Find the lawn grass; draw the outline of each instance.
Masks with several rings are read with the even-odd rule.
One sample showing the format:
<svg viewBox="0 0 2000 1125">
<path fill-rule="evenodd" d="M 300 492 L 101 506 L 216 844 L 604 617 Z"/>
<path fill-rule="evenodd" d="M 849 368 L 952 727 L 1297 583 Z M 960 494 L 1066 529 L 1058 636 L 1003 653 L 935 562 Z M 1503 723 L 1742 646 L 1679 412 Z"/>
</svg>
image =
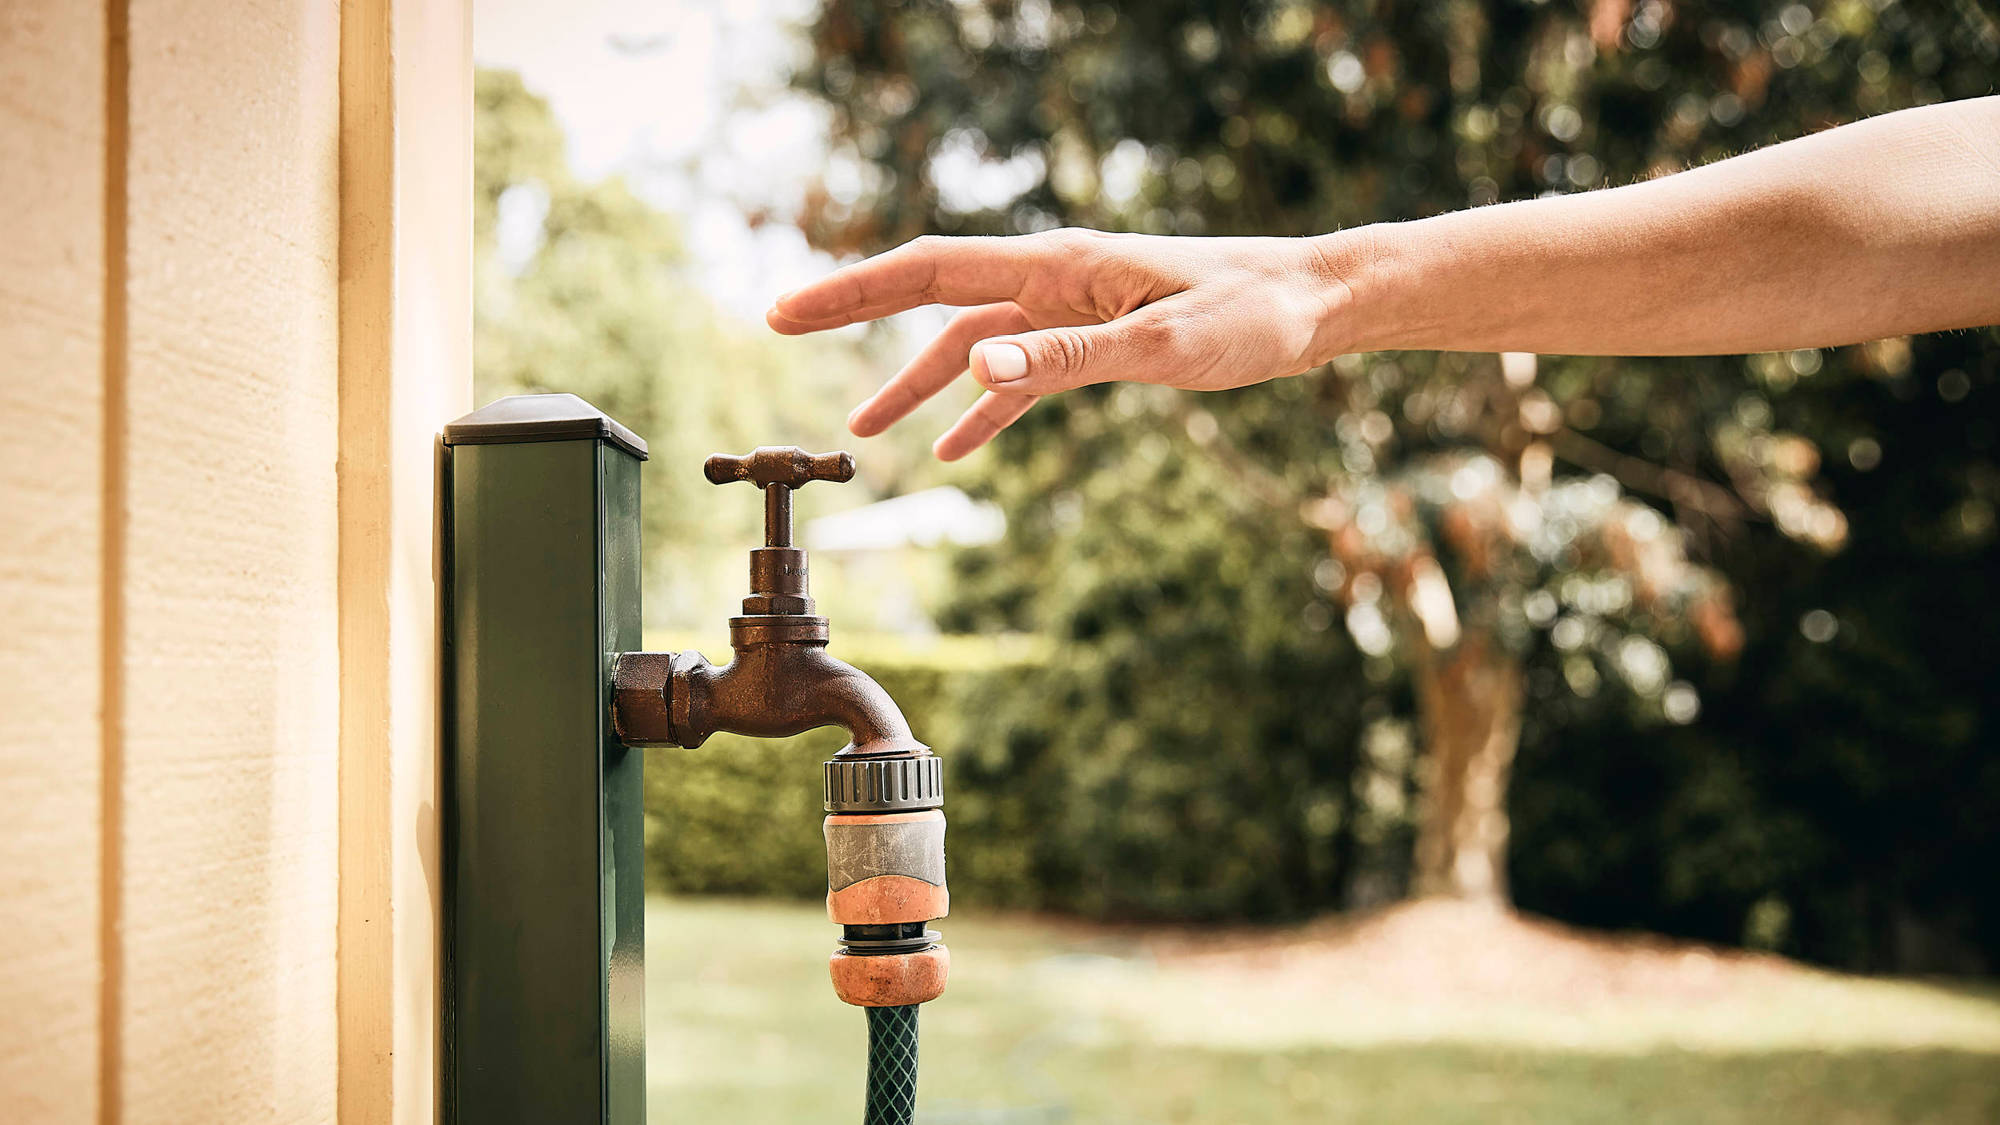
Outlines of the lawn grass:
<svg viewBox="0 0 2000 1125">
<path fill-rule="evenodd" d="M 2000 1122 L 2000 994 L 1991 988 L 1840 975 L 1787 966 L 1704 996 L 1611 997 L 1573 1004 L 1488 994 L 1405 1003 L 1263 968 L 1254 949 L 1237 962 L 1159 957 L 1132 934 L 1021 918 L 955 916 L 943 925 L 955 959 L 950 993 L 923 1010 L 920 1121 L 930 1124 L 1416 1121 L 1459 1122 Z M 813 905 L 718 899 L 653 899 L 648 912 L 651 1119 L 663 1122 L 853 1122 L 859 1119 L 865 1040 L 862 1014 L 834 1000 L 823 969 L 833 930 Z"/>
</svg>

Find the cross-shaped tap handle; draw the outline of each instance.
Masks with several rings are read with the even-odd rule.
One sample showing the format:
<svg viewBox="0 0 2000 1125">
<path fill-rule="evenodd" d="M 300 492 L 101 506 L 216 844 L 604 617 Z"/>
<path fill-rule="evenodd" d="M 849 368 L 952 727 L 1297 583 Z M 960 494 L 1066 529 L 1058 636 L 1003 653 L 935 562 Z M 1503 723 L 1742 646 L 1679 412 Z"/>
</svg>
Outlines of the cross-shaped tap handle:
<svg viewBox="0 0 2000 1125">
<path fill-rule="evenodd" d="M 789 548 L 792 544 L 792 517 L 790 491 L 816 480 L 843 482 L 851 480 L 855 472 L 855 460 L 850 452 L 811 454 L 796 446 L 758 447 L 749 456 L 711 455 L 704 465 L 706 478 L 715 485 L 744 480 L 753 483 L 766 493 L 766 547 Z"/>
<path fill-rule="evenodd" d="M 722 454 L 710 455 L 705 464 L 705 476 L 714 485 L 747 480 L 762 488 L 777 484 L 796 489 L 816 480 L 843 482 L 851 480 L 855 472 L 855 462 L 851 453 L 843 452 L 811 454 L 796 446 L 758 447 L 750 455 L 741 457 Z"/>
</svg>

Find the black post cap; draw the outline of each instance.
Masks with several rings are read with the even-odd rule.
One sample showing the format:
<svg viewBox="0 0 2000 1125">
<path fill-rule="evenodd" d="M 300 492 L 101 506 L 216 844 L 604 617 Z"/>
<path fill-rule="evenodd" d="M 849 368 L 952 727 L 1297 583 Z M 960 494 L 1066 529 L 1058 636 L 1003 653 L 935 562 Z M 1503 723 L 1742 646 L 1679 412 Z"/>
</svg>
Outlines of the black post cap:
<svg viewBox="0 0 2000 1125">
<path fill-rule="evenodd" d="M 505 396 L 444 426 L 443 441 L 447 446 L 594 439 L 609 442 L 642 461 L 648 458 L 648 448 L 644 439 L 576 395 L 564 393 Z"/>
</svg>

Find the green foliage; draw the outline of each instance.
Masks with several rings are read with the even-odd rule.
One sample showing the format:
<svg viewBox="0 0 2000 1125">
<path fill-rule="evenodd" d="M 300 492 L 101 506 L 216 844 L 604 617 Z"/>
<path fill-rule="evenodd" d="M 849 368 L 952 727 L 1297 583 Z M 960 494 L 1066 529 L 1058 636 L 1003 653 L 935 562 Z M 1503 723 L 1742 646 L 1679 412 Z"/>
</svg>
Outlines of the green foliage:
<svg viewBox="0 0 2000 1125">
<path fill-rule="evenodd" d="M 986 683 L 970 705 L 994 733 L 968 752 L 977 775 L 1013 785 L 1034 777 L 1048 804 L 1035 806 L 1050 858 L 1042 873 L 1055 900 L 1095 916 L 1288 916 L 1328 904 L 1352 841 L 1346 835 L 1359 671 L 1353 650 L 1309 576 L 1323 549 L 1312 531 L 1256 498 L 1221 460 L 1176 456 L 1163 431 L 1182 402 L 1157 388 L 1118 388 L 1113 409 L 1132 434 L 1151 433 L 1113 467 L 1077 463 L 1106 450 L 1086 433 L 1047 433 L 990 485 L 1017 517 L 1004 544 L 962 557 L 963 593 L 953 625 L 1032 624 L 1048 633 L 1057 650 L 1043 679 Z M 1093 413 L 1072 410 L 1056 417 L 1078 430 L 1103 424 Z"/>
<path fill-rule="evenodd" d="M 1421 470 L 1433 455 L 1471 448 L 1513 463 L 1530 404 L 1557 412 L 1561 477 L 1640 461 L 1713 489 L 1655 498 L 1661 512 L 1739 591 L 1747 642 L 1740 665 L 1710 665 L 1660 631 L 1705 701 L 1699 727 L 1661 727 L 1621 684 L 1573 674 L 1543 635 L 1528 636 L 1532 699 L 1514 792 L 1513 884 L 1522 905 L 1580 919 L 1762 941 L 1849 964 L 1972 964 L 2000 952 L 2000 898 L 1989 872 L 2000 845 L 1992 663 L 1977 654 L 1992 630 L 1995 480 L 1991 411 L 2000 335 L 1985 333 L 1748 359 L 1545 358 L 1532 395 L 1510 400 L 1491 357 L 1409 354 L 1352 358 L 1332 372 L 1192 403 L 1134 388 L 1098 388 L 1046 400 L 997 442 L 983 487 L 1009 514 L 1009 541 L 965 557 L 956 625 L 1037 630 L 1060 640 L 1063 673 L 1054 692 L 990 693 L 982 715 L 1004 741 L 1055 761 L 1103 763 L 1079 788 L 1102 826 L 1062 871 L 1088 909 L 1207 912 L 1219 899 L 1137 825 L 1170 824 L 1293 889 L 1317 879 L 1313 895 L 1257 894 L 1273 911 L 1338 903 L 1365 870 L 1359 775 L 1350 717 L 1401 703 L 1395 664 L 1359 661 L 1327 623 L 1332 607 L 1311 580 L 1325 550 L 1300 528 L 1299 508 L 1355 480 Z M 1065 223 L 1166 233 L 1302 234 L 1640 178 L 1899 106 L 1991 93 L 2000 29 L 1977 5 L 1727 0 L 1696 4 L 1170 2 L 1130 6 L 828 0 L 813 30 L 816 55 L 798 82 L 827 101 L 848 155 L 878 166 L 874 195 L 803 217 L 814 239 L 838 250 L 875 250 L 921 232 L 1006 234 Z M 959 197 L 936 177 L 944 153 L 1030 170 L 1026 190 L 997 208 Z M 1269 802 L 1266 777 L 1299 787 L 1301 803 Z M 1832 615 L 1829 639 L 1801 639 L 1810 612 Z M 1173 888 L 1128 902 L 1120 879 Z M 1311 817 L 1337 826 L 1326 840 L 1297 827 Z"/>
<path fill-rule="evenodd" d="M 1989 588 L 2000 558 L 1990 526 L 1996 499 L 1992 399 L 2000 382 L 2000 339 L 1989 331 L 1917 338 L 1899 374 L 1800 389 L 1780 401 L 1805 432 L 1865 435 L 1881 449 L 1879 466 L 1864 471 L 1844 456 L 1829 467 L 1832 489 L 1852 518 L 1851 546 L 1831 557 L 1767 534 L 1733 545 L 1723 560 L 1734 584 L 1751 592 L 1741 610 L 1748 643 L 1738 667 L 1705 670 L 1702 723 L 1676 730 L 1630 729 L 1609 700 L 1565 698 L 1542 669 L 1542 705 L 1524 737 L 1515 792 L 1516 885 L 1522 900 L 1582 921 L 1653 926 L 1723 940 L 1742 940 L 1761 919 L 1767 945 L 1863 967 L 1991 968 L 2000 949 L 2000 897 L 1990 873 L 2000 850 L 2000 748 L 1994 729 L 2000 677 L 1988 655 L 2000 618 Z"/>
<path fill-rule="evenodd" d="M 511 72 L 481 70 L 475 83 L 475 389 L 481 402 L 506 394 L 561 391 L 579 394 L 648 439 L 652 457 L 643 470 L 648 620 L 685 626 L 708 620 L 742 593 L 742 561 L 730 547 L 754 543 L 761 526 L 761 506 L 747 490 L 717 490 L 702 477 L 700 465 L 708 454 L 776 443 L 838 448 L 845 435 L 840 423 L 856 390 L 872 378 L 866 357 L 852 345 L 817 340 L 807 347 L 721 314 L 689 275 L 675 223 L 615 179 L 581 183 L 569 171 L 560 130 L 547 105 Z M 866 502 L 886 465 L 876 463 L 861 483 L 835 494 L 843 504 Z M 509 247 L 500 245 L 504 213 L 515 225 Z M 828 493 L 806 493 L 804 512 Z"/>
<path fill-rule="evenodd" d="M 1302 758 L 1258 753 L 1259 744 L 1335 743 L 1344 724 L 1316 713 L 1286 729 L 1260 728 L 1267 719 L 1242 705 L 1271 676 L 1309 692 L 1315 685 L 1284 666 L 1296 649 L 1281 642 L 1252 663 L 1198 648 L 1213 643 L 1218 623 L 1189 620 L 1182 634 L 1189 658 L 1216 671 L 1216 681 L 1191 694 L 1148 692 L 1065 649 L 1013 651 L 984 643 L 929 653 L 882 645 L 839 653 L 870 671 L 901 704 L 917 733 L 945 757 L 952 890 L 961 903 L 1132 917 L 1264 917 L 1299 913 L 1319 904 L 1330 872 L 1348 770 L 1339 767 L 1314 772 Z M 659 889 L 688 893 L 744 893 L 814 897 L 825 892 L 819 765 L 843 744 L 839 731 L 823 730 L 789 739 L 759 740 L 719 734 L 698 750 L 657 750 L 646 775 L 649 875 Z M 989 717 L 1033 711 L 1040 721 L 994 724 Z M 1239 818 L 1241 806 L 1270 810 L 1264 817 Z"/>
</svg>

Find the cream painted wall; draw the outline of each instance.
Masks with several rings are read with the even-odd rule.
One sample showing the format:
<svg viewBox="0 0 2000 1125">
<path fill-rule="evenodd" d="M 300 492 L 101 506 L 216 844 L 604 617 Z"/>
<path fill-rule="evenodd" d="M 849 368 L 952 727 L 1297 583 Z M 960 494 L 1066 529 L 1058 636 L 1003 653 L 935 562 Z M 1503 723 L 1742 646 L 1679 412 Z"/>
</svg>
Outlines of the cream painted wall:
<svg viewBox="0 0 2000 1125">
<path fill-rule="evenodd" d="M 222 9 L 206 0 L 9 0 L 0 18 L 0 466 L 0 1008 L 0 1121 L 426 1121 L 433 1118 L 437 966 L 432 434 L 469 405 L 470 53 L 464 0 L 245 0 Z"/>
<path fill-rule="evenodd" d="M 91 6 L 45 2 L 0 4 L 0 215 L 9 216 L 0 245 L 0 547 L 0 844 L 0 1084 L 0 1116 L 22 1121 L 94 1119 L 98 1113 L 101 761 L 98 716 L 101 698 L 104 247 L 104 15 Z"/>
<path fill-rule="evenodd" d="M 207 0 L 136 0 L 130 8 L 126 363 L 124 551 L 120 815 L 108 838 L 116 853 L 116 976 L 122 1118 L 128 1122 L 325 1120 L 337 1089 L 335 1020 L 337 880 L 338 686 L 337 491 L 338 11 L 329 4 L 253 3 L 221 26 Z"/>
</svg>

